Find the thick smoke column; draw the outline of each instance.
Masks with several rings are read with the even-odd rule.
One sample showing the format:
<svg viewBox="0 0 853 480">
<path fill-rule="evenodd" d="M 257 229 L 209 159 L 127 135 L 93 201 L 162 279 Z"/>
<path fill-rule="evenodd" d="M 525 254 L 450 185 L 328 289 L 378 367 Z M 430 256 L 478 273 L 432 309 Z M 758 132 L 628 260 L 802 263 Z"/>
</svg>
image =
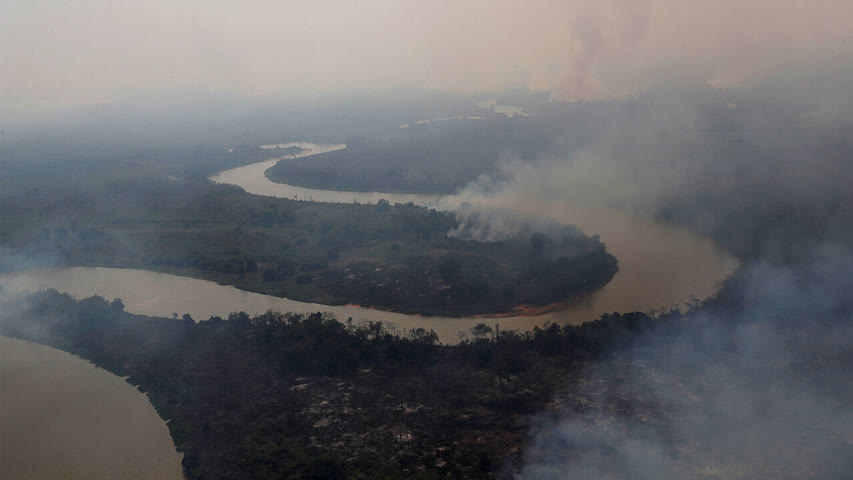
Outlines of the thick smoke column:
<svg viewBox="0 0 853 480">
<path fill-rule="evenodd" d="M 596 68 L 602 56 L 615 50 L 623 49 L 626 45 L 639 43 L 645 34 L 652 11 L 651 2 L 646 0 L 632 1 L 605 1 L 598 6 L 575 7 L 572 12 L 570 24 L 567 29 L 571 34 L 570 50 L 567 54 L 567 71 L 550 88 L 553 100 L 578 102 L 625 94 L 617 90 L 606 90 L 597 76 L 601 73 Z"/>
</svg>

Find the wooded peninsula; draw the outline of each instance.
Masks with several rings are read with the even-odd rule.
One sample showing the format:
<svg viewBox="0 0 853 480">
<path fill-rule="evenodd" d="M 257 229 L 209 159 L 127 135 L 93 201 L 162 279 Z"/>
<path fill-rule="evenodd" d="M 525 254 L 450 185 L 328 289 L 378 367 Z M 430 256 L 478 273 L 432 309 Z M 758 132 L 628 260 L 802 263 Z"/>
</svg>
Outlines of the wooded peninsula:
<svg viewBox="0 0 853 480">
<path fill-rule="evenodd" d="M 110 179 L 105 173 L 82 185 L 67 185 L 48 190 L 28 189 L 5 196 L 1 206 L 5 225 L 0 243 L 18 254 L 3 256 L 2 271 L 15 270 L 17 262 L 32 266 L 100 266 L 141 268 L 207 279 L 255 292 L 328 305 L 355 304 L 407 313 L 451 316 L 505 313 L 520 305 L 545 305 L 572 301 L 607 284 L 619 268 L 598 237 L 588 237 L 574 227 L 564 226 L 547 235 L 533 231 L 492 242 L 451 238 L 447 234 L 458 225 L 453 213 L 407 204 L 325 204 L 251 195 L 236 187 L 212 183 L 205 179 L 176 179 L 148 177 Z"/>
</svg>

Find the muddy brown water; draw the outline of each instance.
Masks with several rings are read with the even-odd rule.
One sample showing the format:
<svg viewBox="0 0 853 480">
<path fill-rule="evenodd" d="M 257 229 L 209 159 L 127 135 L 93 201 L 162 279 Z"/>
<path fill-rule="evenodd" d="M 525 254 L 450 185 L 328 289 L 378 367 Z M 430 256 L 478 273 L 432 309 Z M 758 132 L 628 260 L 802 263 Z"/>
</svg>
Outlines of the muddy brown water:
<svg viewBox="0 0 853 480">
<path fill-rule="evenodd" d="M 50 479 L 85 479 L 182 480 L 181 454 L 176 451 L 166 425 L 143 394 L 123 379 L 71 354 L 45 346 L 12 338 L 0 337 L 0 478 L 11 480 Z"/>
</svg>

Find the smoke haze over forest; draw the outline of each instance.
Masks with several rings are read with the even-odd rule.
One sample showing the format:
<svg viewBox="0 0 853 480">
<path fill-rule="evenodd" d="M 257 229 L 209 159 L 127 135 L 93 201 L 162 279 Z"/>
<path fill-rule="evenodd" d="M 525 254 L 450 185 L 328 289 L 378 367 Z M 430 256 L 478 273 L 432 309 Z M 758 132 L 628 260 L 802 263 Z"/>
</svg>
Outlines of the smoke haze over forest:
<svg viewBox="0 0 853 480">
<path fill-rule="evenodd" d="M 746 86 L 784 75 L 810 74 L 829 65 L 850 64 L 852 2 L 819 0 L 805 4 L 764 0 L 746 3 L 730 0 L 680 2 L 671 0 L 537 1 L 396 2 L 391 0 L 286 2 L 168 2 L 120 3 L 100 1 L 5 1 L 0 18 L 0 121 L 11 122 L 68 107 L 195 92 L 287 96 L 358 89 L 423 88 L 468 92 L 496 91 L 513 85 L 552 92 L 553 99 L 574 101 L 624 97 L 659 84 L 706 84 L 721 88 Z"/>
<path fill-rule="evenodd" d="M 339 326 L 332 317 L 306 317 L 324 343 L 279 333 L 303 327 L 267 320 L 196 322 L 160 318 L 164 344 L 190 333 L 209 358 L 238 358 L 228 366 L 264 365 L 262 394 L 228 388 L 245 412 L 267 412 L 256 401 L 333 403 L 330 412 L 286 410 L 292 423 L 313 420 L 283 436 L 284 429 L 259 413 L 256 430 L 240 438 L 239 457 L 222 453 L 235 446 L 223 435 L 222 451 L 205 442 L 214 427 L 192 415 L 191 400 L 209 407 L 224 398 L 204 389 L 217 383 L 208 365 L 182 364 L 181 384 L 161 383 L 157 342 L 137 358 L 111 343 L 111 313 L 140 329 L 124 304 L 100 308 L 102 336 L 74 336 L 75 322 L 54 337 L 48 323 L 10 331 L 39 342 L 39 336 L 143 370 L 159 406 L 168 406 L 198 472 L 228 467 L 250 476 L 241 461 L 292 472 L 345 450 L 358 452 L 337 467 L 390 460 L 355 440 L 365 430 L 382 449 L 410 449 L 372 472 L 426 466 L 449 478 L 455 461 L 484 478 L 845 478 L 853 470 L 853 0 L 0 1 L 0 272 L 71 266 L 140 269 L 234 286 L 248 293 L 296 299 L 309 307 L 359 308 L 367 321 L 381 317 L 370 307 L 412 316 L 414 323 L 510 315 L 526 308 L 574 308 L 621 279 L 645 299 L 671 285 L 713 284 L 731 272 L 717 294 L 680 303 L 692 311 L 656 304 L 566 327 L 552 325 L 522 335 L 501 331 L 496 318 L 458 335 L 459 346 L 439 345 L 434 332 L 421 328 L 418 338 L 383 336 L 381 323 Z M 360 396 L 370 428 L 357 415 L 334 417 L 352 406 L 338 393 L 344 377 Z M 255 191 L 215 175 L 272 162 L 248 181 L 269 190 Z M 329 424 L 353 433 L 340 443 L 317 444 L 305 431 L 336 437 Z M 341 370 L 299 366 L 295 360 L 341 362 Z M 376 201 L 381 195 L 434 199 L 418 203 Z M 416 359 L 395 357 L 399 345 L 417 345 Z M 401 426 L 410 418 L 415 442 L 404 445 Z M 504 114 L 487 104 L 508 103 L 519 115 Z M 292 453 L 307 463 L 276 464 Z M 243 352 L 231 340 L 258 342 Z"/>
</svg>

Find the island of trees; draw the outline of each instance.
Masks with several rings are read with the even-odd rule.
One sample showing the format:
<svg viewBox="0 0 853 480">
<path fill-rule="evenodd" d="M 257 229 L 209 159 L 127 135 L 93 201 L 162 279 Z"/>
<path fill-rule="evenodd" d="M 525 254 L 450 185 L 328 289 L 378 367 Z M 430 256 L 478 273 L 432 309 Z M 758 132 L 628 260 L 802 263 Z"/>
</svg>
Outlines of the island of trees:
<svg viewBox="0 0 853 480">
<path fill-rule="evenodd" d="M 16 255 L 3 255 L 2 270 L 63 265 L 128 267 L 149 269 L 207 279 L 256 292 L 323 304 L 353 304 L 428 315 L 504 314 L 521 305 L 542 305 L 570 302 L 605 285 L 617 271 L 617 261 L 596 237 L 587 237 L 571 226 L 547 235 L 530 231 L 492 243 L 452 238 L 447 235 L 457 224 L 454 214 L 408 204 L 392 205 L 383 199 L 374 205 L 357 204 L 333 205 L 251 195 L 236 187 L 211 183 L 205 179 L 174 179 L 150 177 L 112 178 L 113 172 L 103 172 L 79 186 L 59 183 L 49 190 L 23 189 L 3 196 L 1 244 Z"/>
</svg>

